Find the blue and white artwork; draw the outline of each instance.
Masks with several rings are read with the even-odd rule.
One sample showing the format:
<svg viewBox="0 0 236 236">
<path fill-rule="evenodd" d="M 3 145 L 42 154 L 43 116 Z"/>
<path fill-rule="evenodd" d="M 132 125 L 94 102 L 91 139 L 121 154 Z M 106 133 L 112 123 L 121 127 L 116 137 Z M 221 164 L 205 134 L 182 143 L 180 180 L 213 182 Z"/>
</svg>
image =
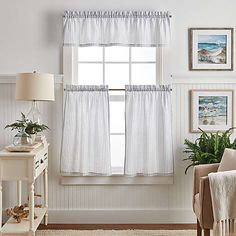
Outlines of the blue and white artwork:
<svg viewBox="0 0 236 236">
<path fill-rule="evenodd" d="M 226 96 L 199 96 L 199 101 L 198 105 L 199 109 L 198 117 L 199 121 L 199 125 L 227 125 L 227 101 L 228 97 Z"/>
<path fill-rule="evenodd" d="M 226 58 L 227 58 L 226 54 L 227 50 L 226 51 L 227 43 L 227 35 L 198 35 L 198 63 L 201 64 L 226 64 L 227 62 Z"/>
</svg>

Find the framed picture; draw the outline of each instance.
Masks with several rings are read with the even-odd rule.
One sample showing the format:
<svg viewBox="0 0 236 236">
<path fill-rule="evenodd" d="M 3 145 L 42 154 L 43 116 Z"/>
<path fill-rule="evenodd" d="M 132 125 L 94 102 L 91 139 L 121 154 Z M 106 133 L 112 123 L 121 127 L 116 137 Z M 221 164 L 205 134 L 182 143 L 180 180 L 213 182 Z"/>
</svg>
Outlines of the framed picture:
<svg viewBox="0 0 236 236">
<path fill-rule="evenodd" d="M 205 131 L 210 132 L 223 131 L 233 127 L 234 123 L 234 103 L 233 105 L 234 97 L 234 90 L 191 90 L 191 124 L 190 122 L 191 128 L 191 132 L 200 132 L 199 127 Z"/>
<path fill-rule="evenodd" d="M 217 70 L 226 71 L 233 71 L 233 28 L 189 28 L 189 70 L 208 71 L 219 71 Z"/>
</svg>

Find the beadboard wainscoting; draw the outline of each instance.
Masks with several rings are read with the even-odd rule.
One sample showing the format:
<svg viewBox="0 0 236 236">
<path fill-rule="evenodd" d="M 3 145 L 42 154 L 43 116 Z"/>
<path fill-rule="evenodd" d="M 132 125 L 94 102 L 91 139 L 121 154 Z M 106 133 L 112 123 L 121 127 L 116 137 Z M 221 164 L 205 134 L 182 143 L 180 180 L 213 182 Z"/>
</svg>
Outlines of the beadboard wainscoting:
<svg viewBox="0 0 236 236">
<path fill-rule="evenodd" d="M 185 176 L 184 171 L 187 163 L 183 162 L 183 143 L 185 138 L 194 139 L 199 135 L 189 133 L 189 90 L 194 89 L 236 89 L 236 80 L 228 78 L 224 84 L 224 79 L 218 79 L 219 84 L 214 84 L 214 78 L 206 83 L 204 78 L 200 79 L 196 78 L 172 79 L 173 115 L 173 125 L 174 165 L 174 184 L 168 185 L 82 185 L 69 186 L 60 184 L 60 152 L 62 125 L 62 101 L 63 89 L 61 76 L 56 76 L 55 94 L 56 98 L 55 102 L 39 102 L 40 108 L 43 114 L 43 122 L 47 123 L 51 130 L 46 134 L 50 143 L 49 164 L 49 223 L 114 223 L 195 223 L 195 218 L 192 209 L 191 203 L 192 199 L 192 169 Z M 8 130 L 4 130 L 4 126 L 18 118 L 21 111 L 27 113 L 30 106 L 30 102 L 15 101 L 14 95 L 15 91 L 15 80 L 14 76 L 0 76 L 0 149 L 11 142 L 14 133 Z M 4 183 L 3 190 L 3 196 L 4 208 L 16 204 L 16 184 Z M 43 193 L 43 188 L 42 179 L 37 180 L 36 192 Z M 25 202 L 28 196 L 24 196 Z"/>
</svg>

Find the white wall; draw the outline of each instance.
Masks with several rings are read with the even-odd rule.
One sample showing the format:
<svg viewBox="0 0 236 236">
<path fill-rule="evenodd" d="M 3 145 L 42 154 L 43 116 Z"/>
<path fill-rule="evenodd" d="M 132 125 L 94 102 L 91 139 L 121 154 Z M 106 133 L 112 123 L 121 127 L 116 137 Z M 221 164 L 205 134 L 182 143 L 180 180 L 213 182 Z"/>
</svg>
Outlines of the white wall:
<svg viewBox="0 0 236 236">
<path fill-rule="evenodd" d="M 42 71 L 46 71 L 57 74 L 62 73 L 62 15 L 64 11 L 69 9 L 82 10 L 169 10 L 173 16 L 172 20 L 173 36 L 173 40 L 171 50 L 171 65 L 168 70 L 174 74 L 198 74 L 198 72 L 188 72 L 188 57 L 187 28 L 192 27 L 234 27 L 236 24 L 235 10 L 236 4 L 235 0 L 179 0 L 177 1 L 171 0 L 112 0 L 24 0 L 0 0 L 0 73 L 4 74 L 35 70 Z M 217 73 L 223 75 L 225 72 Z"/>
<path fill-rule="evenodd" d="M 169 10 L 173 16 L 172 20 L 173 38 L 171 48 L 167 50 L 166 64 L 165 68 L 166 76 L 173 74 L 175 78 L 185 78 L 186 82 L 193 77 L 199 78 L 203 76 L 212 78 L 212 84 L 196 84 L 196 80 L 193 84 L 174 84 L 173 88 L 174 108 L 173 106 L 174 124 L 175 176 L 174 185 L 168 186 L 159 185 L 139 186 L 63 186 L 59 185 L 59 164 L 60 140 L 62 120 L 62 90 L 61 85 L 56 85 L 56 102 L 41 104 L 47 122 L 51 128 L 49 139 L 51 143 L 50 168 L 49 172 L 50 176 L 50 222 L 99 223 L 128 223 L 193 222 L 194 218 L 191 212 L 191 202 L 192 182 L 191 173 L 184 175 L 184 169 L 187 164 L 182 162 L 182 154 L 184 137 L 195 138 L 188 131 L 189 114 L 188 91 L 193 88 L 228 88 L 235 87 L 233 79 L 231 84 L 214 84 L 214 77 L 234 77 L 236 72 L 188 72 L 188 55 L 187 28 L 192 27 L 236 27 L 236 18 L 235 14 L 236 4 L 235 0 L 197 0 L 181 0 L 177 1 L 169 0 L 138 0 L 121 0 L 117 1 L 105 0 L 20 0 L 0 0 L 0 74 L 11 74 L 36 70 L 40 72 L 48 72 L 58 74 L 62 73 L 62 17 L 63 11 L 68 9 L 85 10 Z M 11 134 L 7 131 L 3 131 L 4 126 L 19 116 L 20 111 L 27 111 L 28 103 L 14 101 L 14 84 L 0 84 L 0 148 L 10 142 Z M 14 204 L 15 190 L 10 186 L 4 193 L 4 206 Z M 42 188 L 39 181 L 38 189 Z"/>
</svg>

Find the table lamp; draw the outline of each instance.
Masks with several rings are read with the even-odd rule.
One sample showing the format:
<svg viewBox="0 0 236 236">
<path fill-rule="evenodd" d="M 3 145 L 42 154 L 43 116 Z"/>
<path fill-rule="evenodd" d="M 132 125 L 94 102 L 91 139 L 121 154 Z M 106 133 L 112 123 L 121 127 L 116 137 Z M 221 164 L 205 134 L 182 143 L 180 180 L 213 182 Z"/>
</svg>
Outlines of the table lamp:
<svg viewBox="0 0 236 236">
<path fill-rule="evenodd" d="M 16 76 L 16 100 L 23 100 L 32 101 L 32 105 L 27 117 L 34 122 L 41 124 L 41 114 L 38 107 L 37 101 L 53 101 L 55 100 L 54 93 L 54 76 L 51 74 L 43 74 L 34 72 L 32 73 L 18 73 Z"/>
</svg>

